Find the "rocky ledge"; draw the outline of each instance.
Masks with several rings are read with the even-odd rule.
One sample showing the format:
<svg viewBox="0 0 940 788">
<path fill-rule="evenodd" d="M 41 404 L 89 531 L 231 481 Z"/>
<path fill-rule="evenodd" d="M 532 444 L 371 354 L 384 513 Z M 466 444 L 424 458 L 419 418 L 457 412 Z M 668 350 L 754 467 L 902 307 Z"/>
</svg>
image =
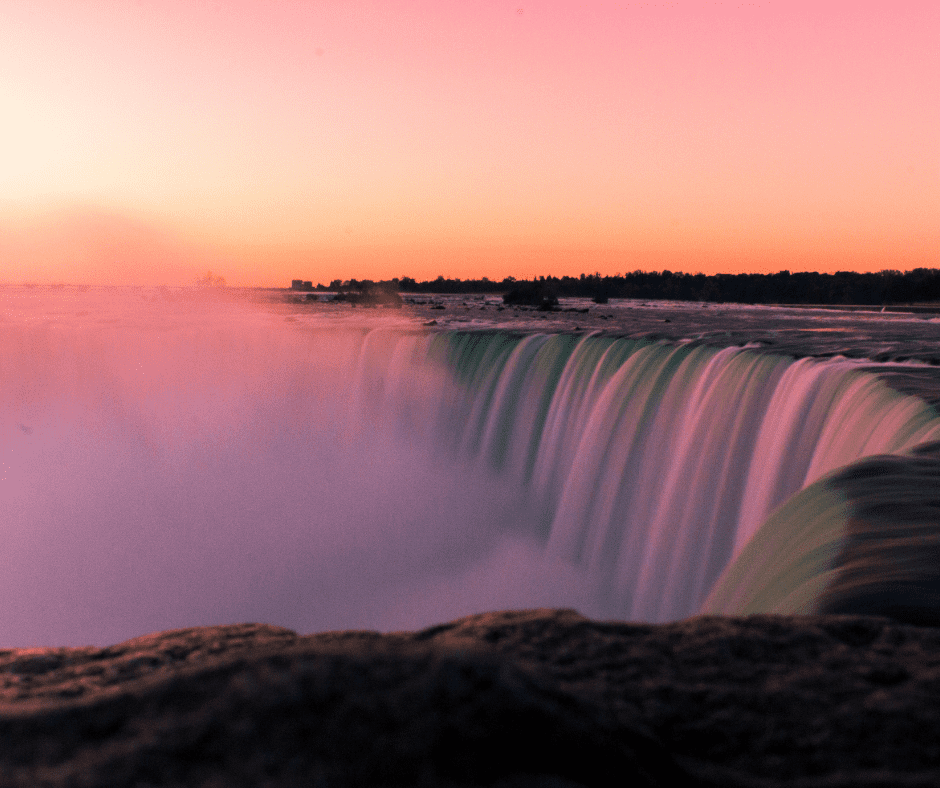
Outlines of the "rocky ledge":
<svg viewBox="0 0 940 788">
<path fill-rule="evenodd" d="M 301 636 L 282 628 L 251 624 L 168 631 L 108 647 L 0 651 L 0 786 L 182 786 L 415 785 L 583 786 L 592 785 L 735 786 L 935 786 L 940 784 L 940 629 L 903 625 L 884 618 L 856 616 L 699 617 L 666 625 L 596 622 L 564 609 L 481 614 L 413 633 L 336 632 Z"/>
</svg>

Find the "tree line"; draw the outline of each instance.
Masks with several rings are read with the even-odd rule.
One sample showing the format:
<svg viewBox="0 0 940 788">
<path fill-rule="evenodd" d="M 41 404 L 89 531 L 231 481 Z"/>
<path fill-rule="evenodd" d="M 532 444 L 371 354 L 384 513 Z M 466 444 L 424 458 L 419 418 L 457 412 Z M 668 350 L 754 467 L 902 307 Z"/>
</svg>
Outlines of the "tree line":
<svg viewBox="0 0 940 788">
<path fill-rule="evenodd" d="M 631 273 L 603 276 L 599 273 L 560 277 L 544 276 L 522 281 L 510 276 L 500 280 L 447 278 L 440 276 L 433 280 L 417 281 L 409 276 L 382 281 L 362 280 L 334 280 L 327 286 L 320 284 L 308 289 L 339 292 L 383 290 L 417 294 L 456 294 L 461 293 L 502 294 L 521 288 L 532 288 L 555 297 L 586 297 L 602 302 L 610 298 L 622 298 L 768 304 L 826 304 L 881 305 L 940 302 L 940 269 L 917 268 L 911 271 L 884 270 L 872 273 L 841 272 L 831 273 L 781 271 L 773 274 L 689 274 L 669 271 L 653 272 L 635 271 Z"/>
</svg>

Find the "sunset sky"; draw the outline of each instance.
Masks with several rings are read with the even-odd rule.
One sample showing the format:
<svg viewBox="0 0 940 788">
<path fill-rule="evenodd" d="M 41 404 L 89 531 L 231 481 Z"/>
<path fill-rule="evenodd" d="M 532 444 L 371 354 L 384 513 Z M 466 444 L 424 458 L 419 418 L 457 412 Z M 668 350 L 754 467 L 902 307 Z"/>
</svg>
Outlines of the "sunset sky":
<svg viewBox="0 0 940 788">
<path fill-rule="evenodd" d="M 668 269 L 691 272 L 881 270 L 940 266 L 940 5 L 936 2 L 612 2 L 357 0 L 4 0 L 0 38 L 0 282 L 187 284 L 208 268 L 234 285 L 286 286 L 291 279 L 517 276 Z"/>
</svg>

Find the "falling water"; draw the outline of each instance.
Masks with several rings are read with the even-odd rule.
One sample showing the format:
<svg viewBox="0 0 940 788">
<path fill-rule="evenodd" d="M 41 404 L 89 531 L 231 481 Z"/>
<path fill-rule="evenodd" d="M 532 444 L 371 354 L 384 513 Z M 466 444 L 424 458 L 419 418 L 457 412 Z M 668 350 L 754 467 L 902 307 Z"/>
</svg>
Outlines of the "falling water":
<svg viewBox="0 0 940 788">
<path fill-rule="evenodd" d="M 721 349 L 607 337 L 484 331 L 431 333 L 394 319 L 302 319 L 274 310 L 157 290 L 112 295 L 61 293 L 56 296 L 9 292 L 0 328 L 2 562 L 0 626 L 4 646 L 103 643 L 171 627 L 260 619 L 306 631 L 351 627 L 410 628 L 485 609 L 569 605 L 598 617 L 667 620 L 697 613 L 722 574 L 754 575 L 747 549 L 767 522 L 788 534 L 787 507 L 832 508 L 793 495 L 865 456 L 902 453 L 940 436 L 940 422 L 929 406 L 893 391 L 849 360 L 800 360 L 739 348 Z"/>
<path fill-rule="evenodd" d="M 469 418 L 457 417 L 470 435 L 466 442 L 502 473 L 514 477 L 542 509 L 547 554 L 588 569 L 597 594 L 595 604 L 611 616 L 664 621 L 695 613 L 726 566 L 739 553 L 769 516 L 795 493 L 834 470 L 873 454 L 897 454 L 940 436 L 940 420 L 924 402 L 895 392 L 850 360 L 800 360 L 737 348 L 718 349 L 595 337 L 529 336 L 512 341 L 500 334 L 441 335 L 463 387 Z M 475 369 L 483 357 L 489 358 L 482 376 Z"/>
</svg>

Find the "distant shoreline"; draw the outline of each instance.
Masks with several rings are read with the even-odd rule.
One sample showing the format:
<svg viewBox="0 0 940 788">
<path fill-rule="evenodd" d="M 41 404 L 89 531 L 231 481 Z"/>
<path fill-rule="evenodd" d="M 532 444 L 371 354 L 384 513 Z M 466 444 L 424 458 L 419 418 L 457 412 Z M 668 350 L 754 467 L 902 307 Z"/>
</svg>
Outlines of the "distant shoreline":
<svg viewBox="0 0 940 788">
<path fill-rule="evenodd" d="M 382 281 L 333 279 L 328 285 L 295 279 L 291 289 L 303 292 L 340 292 L 379 289 L 418 294 L 482 294 L 499 295 L 521 289 L 536 289 L 554 297 L 588 297 L 601 303 L 612 298 L 631 298 L 655 300 L 827 307 L 838 306 L 858 308 L 868 306 L 931 305 L 940 310 L 940 269 L 919 268 L 905 272 L 886 270 L 876 273 L 837 272 L 833 274 L 783 271 L 772 274 L 717 274 L 713 275 L 638 271 L 613 276 L 589 275 L 556 277 L 552 276 L 521 280 L 509 277 L 499 281 L 486 279 L 445 279 L 442 275 L 433 280 L 417 281 L 409 276 Z"/>
</svg>

